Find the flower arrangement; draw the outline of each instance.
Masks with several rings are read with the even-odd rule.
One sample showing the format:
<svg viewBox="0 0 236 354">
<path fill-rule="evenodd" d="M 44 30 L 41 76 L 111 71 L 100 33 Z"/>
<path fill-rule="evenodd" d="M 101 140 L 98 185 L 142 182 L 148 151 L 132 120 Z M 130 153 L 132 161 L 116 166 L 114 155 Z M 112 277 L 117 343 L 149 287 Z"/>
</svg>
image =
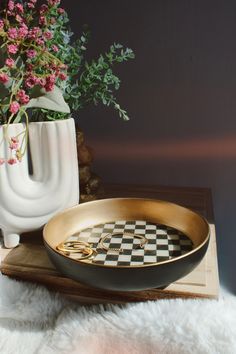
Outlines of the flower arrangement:
<svg viewBox="0 0 236 354">
<path fill-rule="evenodd" d="M 60 0 L 47 0 L 45 4 L 38 5 L 36 0 L 18 1 L 9 0 L 4 5 L 0 5 L 0 124 L 4 125 L 4 139 L 7 139 L 9 147 L 9 155 L 7 159 L 0 156 L 0 164 L 6 163 L 14 164 L 20 161 L 27 150 L 28 125 L 30 121 L 54 120 L 68 118 L 71 111 L 76 112 L 91 102 L 95 104 L 101 102 L 108 106 L 112 105 L 124 119 L 128 119 L 127 113 L 121 108 L 114 96 L 113 91 L 119 88 L 120 80 L 112 71 L 113 64 L 122 62 L 134 57 L 133 51 L 118 44 L 113 44 L 107 53 L 89 63 L 85 61 L 85 53 L 89 35 L 88 31 L 84 32 L 78 40 L 73 41 L 73 34 L 70 30 L 68 15 L 60 6 Z M 25 122 L 25 129 L 18 136 L 8 137 L 8 124 Z"/>
</svg>

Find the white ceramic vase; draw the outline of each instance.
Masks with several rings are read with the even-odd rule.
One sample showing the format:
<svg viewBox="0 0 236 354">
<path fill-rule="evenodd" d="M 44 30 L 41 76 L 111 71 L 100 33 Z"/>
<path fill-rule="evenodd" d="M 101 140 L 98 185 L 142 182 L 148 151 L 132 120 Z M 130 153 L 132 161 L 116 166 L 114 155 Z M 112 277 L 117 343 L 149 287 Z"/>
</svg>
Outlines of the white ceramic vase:
<svg viewBox="0 0 236 354">
<path fill-rule="evenodd" d="M 21 233 L 34 230 L 41 227 L 56 213 L 65 208 L 78 204 L 79 198 L 79 182 L 75 127 L 74 120 L 71 118 L 69 119 L 51 122 L 33 122 L 29 124 L 29 142 L 31 158 L 32 162 L 33 174 L 29 174 L 28 159 L 27 153 L 22 160 L 23 161 L 11 166 L 7 162 L 0 166 L 0 228 L 3 234 L 5 247 L 12 248 L 18 245 Z M 9 125 L 8 132 L 8 136 L 12 137 L 17 135 L 24 129 L 24 125 L 20 123 Z M 4 157 L 10 149 L 5 139 L 0 147 L 0 157 Z M 0 127 L 0 141 L 2 141 L 3 127 Z"/>
</svg>

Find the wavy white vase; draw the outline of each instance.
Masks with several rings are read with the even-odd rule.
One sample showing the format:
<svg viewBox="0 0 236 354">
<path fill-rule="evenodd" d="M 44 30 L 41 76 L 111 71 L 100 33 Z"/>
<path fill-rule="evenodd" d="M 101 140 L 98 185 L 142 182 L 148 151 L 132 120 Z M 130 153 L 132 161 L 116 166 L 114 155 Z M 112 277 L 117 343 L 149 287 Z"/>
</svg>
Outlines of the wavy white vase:
<svg viewBox="0 0 236 354">
<path fill-rule="evenodd" d="M 33 171 L 32 175 L 29 174 L 27 153 L 23 158 L 22 162 L 12 165 L 6 163 L 0 166 L 0 228 L 3 234 L 5 247 L 12 248 L 18 245 L 21 233 L 40 228 L 56 213 L 64 208 L 73 206 L 77 204 L 79 200 L 79 188 L 78 165 L 74 119 L 69 119 L 52 122 L 33 122 L 29 124 L 29 140 Z M 11 137 L 15 136 L 21 132 L 24 128 L 23 123 L 9 125 L 8 134 Z M 8 156 L 9 148 L 5 140 L 0 147 L 0 157 Z M 2 139 L 3 130 L 1 126 L 0 131 L 0 142 Z"/>
</svg>

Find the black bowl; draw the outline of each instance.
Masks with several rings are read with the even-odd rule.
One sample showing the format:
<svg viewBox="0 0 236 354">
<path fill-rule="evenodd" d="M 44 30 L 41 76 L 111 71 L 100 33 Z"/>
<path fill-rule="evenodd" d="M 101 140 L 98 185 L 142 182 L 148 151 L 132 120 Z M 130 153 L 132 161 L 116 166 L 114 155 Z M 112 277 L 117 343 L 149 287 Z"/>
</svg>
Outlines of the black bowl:
<svg viewBox="0 0 236 354">
<path fill-rule="evenodd" d="M 73 279 L 91 286 L 102 289 L 117 291 L 133 291 L 144 290 L 152 288 L 162 288 L 190 273 L 200 262 L 206 253 L 210 236 L 208 223 L 204 218 L 190 210 L 171 203 L 157 200 L 128 198 L 116 198 L 96 201 L 82 204 L 66 210 L 52 218 L 45 227 L 43 232 L 45 245 L 50 258 L 60 272 Z M 56 247 L 59 243 L 63 242 L 73 235 L 82 234 L 83 230 L 99 225 L 113 222 L 120 220 L 125 220 L 132 221 L 139 220 L 154 224 L 162 225 L 161 229 L 178 230 L 178 234 L 182 239 L 188 237 L 192 243 L 192 248 L 188 252 L 166 259 L 155 262 L 138 264 L 134 262 L 130 264 L 119 262 L 114 265 L 100 262 L 95 262 L 90 259 L 82 260 L 76 260 L 72 259 L 58 251 Z"/>
</svg>

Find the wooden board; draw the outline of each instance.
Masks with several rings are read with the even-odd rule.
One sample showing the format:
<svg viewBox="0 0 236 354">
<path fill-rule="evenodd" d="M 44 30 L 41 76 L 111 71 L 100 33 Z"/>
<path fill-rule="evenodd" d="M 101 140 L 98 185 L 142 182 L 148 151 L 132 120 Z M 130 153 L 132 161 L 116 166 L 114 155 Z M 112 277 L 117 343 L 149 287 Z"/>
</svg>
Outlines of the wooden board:
<svg viewBox="0 0 236 354">
<path fill-rule="evenodd" d="M 41 233 L 23 235 L 20 246 L 10 251 L 1 263 L 1 272 L 11 277 L 42 284 L 51 289 L 72 297 L 82 302 L 91 303 L 119 303 L 139 301 L 154 300 L 162 298 L 190 297 L 213 298 L 217 298 L 219 285 L 217 261 L 215 229 L 213 221 L 213 213 L 211 201 L 211 194 L 208 189 L 192 188 L 148 187 L 140 186 L 105 185 L 106 197 L 148 197 L 169 200 L 188 207 L 199 212 L 206 217 L 211 223 L 211 239 L 208 251 L 205 257 L 199 266 L 192 272 L 185 277 L 172 284 L 163 290 L 153 289 L 147 291 L 135 292 L 113 292 L 94 289 L 81 284 L 63 276 L 55 269 L 48 258 L 42 242 L 42 238 Z M 4 252 L 7 252 L 2 249 L 2 257 Z"/>
</svg>

